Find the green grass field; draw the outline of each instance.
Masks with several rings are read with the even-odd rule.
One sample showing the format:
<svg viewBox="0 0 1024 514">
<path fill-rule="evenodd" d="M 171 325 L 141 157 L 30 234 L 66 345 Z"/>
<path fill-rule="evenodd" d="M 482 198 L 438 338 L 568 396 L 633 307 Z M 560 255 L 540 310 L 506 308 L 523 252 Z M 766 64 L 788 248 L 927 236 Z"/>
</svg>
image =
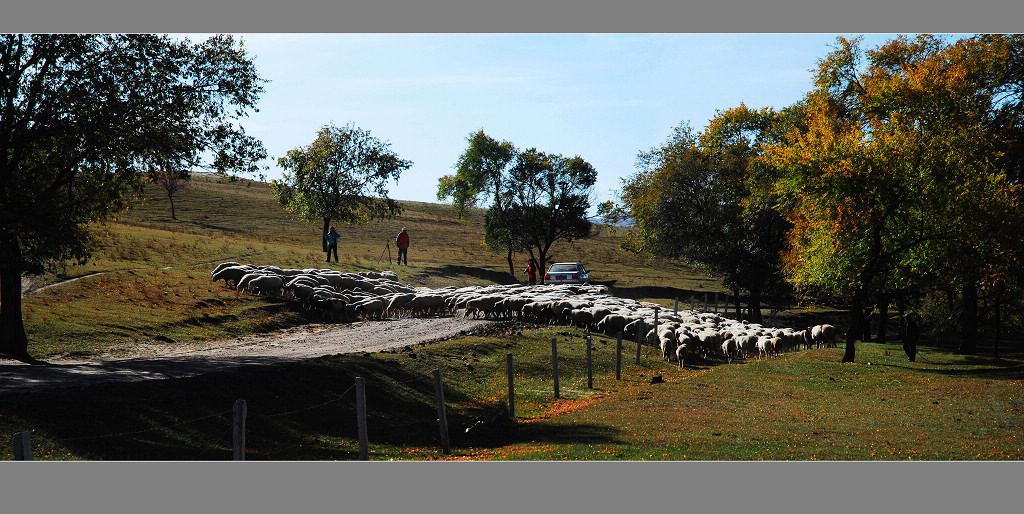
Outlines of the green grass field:
<svg viewBox="0 0 1024 514">
<path fill-rule="evenodd" d="M 954 355 L 940 345 L 922 347 L 918 363 L 908 362 L 898 344 L 858 343 L 857 363 L 840 364 L 842 348 L 809 350 L 761 362 L 695 362 L 684 369 L 662 362 L 654 348 L 643 347 L 640 365 L 634 362 L 636 343 L 624 342 L 622 380 L 615 380 L 615 340 L 599 336 L 593 339 L 594 388 L 587 388 L 583 334 L 564 327 L 524 329 L 512 327 L 489 336 L 462 338 L 394 352 L 338 355 L 285 364 L 226 371 L 192 378 L 112 384 L 0 398 L 0 438 L 31 430 L 34 457 L 39 460 L 230 460 L 232 455 L 231 408 L 236 398 L 248 401 L 247 460 L 325 460 L 358 458 L 353 384 L 357 375 L 366 378 L 371 460 L 1020 460 L 1024 446 L 1024 362 L 1019 345 L 1004 343 L 1002 358 Z M 275 204 L 264 184 L 199 180 L 177 200 L 178 220 L 171 220 L 167 199 L 156 197 L 104 227 L 94 259 L 84 266 L 69 266 L 63 275 L 43 277 L 47 283 L 81 277 L 25 297 L 25 321 L 33 356 L 116 354 L 150 344 L 163 334 L 192 349 L 218 338 L 308 323 L 307 316 L 272 301 L 238 294 L 208 280 L 213 264 L 228 260 L 293 267 L 323 267 L 319 226 L 295 220 Z M 349 271 L 394 269 L 403 282 L 432 287 L 490 283 L 508 276 L 504 253 L 483 248 L 481 217 L 457 221 L 448 205 L 408 203 L 401 218 L 342 228 L 341 262 L 330 267 Z M 552 254 L 556 260 L 581 260 L 618 294 L 661 302 L 724 291 L 719 282 L 680 263 L 629 255 L 616 248 L 616 235 L 606 231 L 591 240 L 559 245 Z M 453 453 L 442 454 L 431 370 L 442 370 Z M 389 265 L 380 253 L 403 225 L 413 236 L 409 267 Z M 506 353 L 514 354 L 515 420 L 507 419 Z M 552 397 L 551 338 L 558 339 L 560 399 Z M 784 321 L 834 316 L 828 309 L 800 309 L 782 313 Z M 7 447 L 0 458 L 14 458 Z"/>
</svg>

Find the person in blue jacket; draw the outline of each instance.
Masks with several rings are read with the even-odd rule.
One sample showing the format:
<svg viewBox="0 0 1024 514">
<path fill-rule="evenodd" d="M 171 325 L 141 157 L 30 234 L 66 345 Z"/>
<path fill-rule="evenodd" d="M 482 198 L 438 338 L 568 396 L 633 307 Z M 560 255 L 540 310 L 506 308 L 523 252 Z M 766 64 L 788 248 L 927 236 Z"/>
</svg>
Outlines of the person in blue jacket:
<svg viewBox="0 0 1024 514">
<path fill-rule="evenodd" d="M 338 254 L 337 252 L 338 242 L 340 238 L 340 234 L 334 229 L 336 228 L 332 226 L 326 236 L 327 240 L 327 262 L 330 262 L 332 252 L 333 252 L 335 263 L 338 263 Z"/>
</svg>

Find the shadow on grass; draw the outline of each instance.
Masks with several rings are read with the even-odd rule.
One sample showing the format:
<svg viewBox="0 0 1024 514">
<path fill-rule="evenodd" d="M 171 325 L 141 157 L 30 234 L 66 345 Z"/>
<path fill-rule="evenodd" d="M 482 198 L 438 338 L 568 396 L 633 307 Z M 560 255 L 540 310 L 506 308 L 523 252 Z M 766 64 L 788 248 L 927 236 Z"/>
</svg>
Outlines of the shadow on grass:
<svg viewBox="0 0 1024 514">
<path fill-rule="evenodd" d="M 691 296 L 695 303 L 699 303 L 702 307 L 705 292 L 701 292 L 666 286 L 648 286 L 618 287 L 613 284 L 618 281 L 614 281 L 596 282 L 594 283 L 608 286 L 611 293 L 616 296 L 631 299 L 651 298 L 678 299 L 680 309 L 689 309 Z M 709 302 L 713 302 L 713 293 L 709 295 Z M 720 296 L 720 302 L 725 298 Z"/>
<path fill-rule="evenodd" d="M 1011 361 L 999 361 L 992 359 L 978 359 L 984 362 L 971 363 L 969 358 L 967 362 L 960 365 L 979 365 L 992 366 L 988 368 L 960 369 L 955 369 L 952 364 L 947 367 L 932 369 L 920 369 L 925 373 L 955 377 L 978 378 L 997 380 L 1019 380 L 1024 379 L 1024 365 L 1019 362 Z"/>
<path fill-rule="evenodd" d="M 237 399 L 247 400 L 246 438 L 247 460 L 334 459 L 356 458 L 357 448 L 341 447 L 337 440 L 359 440 L 356 418 L 355 377 L 365 378 L 369 443 L 408 446 L 437 446 L 439 437 L 433 375 L 403 368 L 395 359 L 370 359 L 344 355 L 297 362 L 251 366 L 192 377 L 124 383 L 114 383 L 33 393 L 9 393 L 1 396 L 4 417 L 0 418 L 0 431 L 12 434 L 28 429 L 33 431 L 33 444 L 40 452 L 65 448 L 79 458 L 94 460 L 230 460 L 233 452 L 232 407 Z M 445 386 L 446 402 L 452 404 L 471 402 L 459 390 Z M 468 416 L 455 413 L 448 417 L 453 433 L 473 421 Z"/>
<path fill-rule="evenodd" d="M 451 265 L 426 268 L 422 273 L 427 276 L 450 278 L 460 276 L 466 276 L 489 281 L 504 285 L 510 285 L 519 283 L 516 279 L 505 272 L 467 266 Z"/>
</svg>

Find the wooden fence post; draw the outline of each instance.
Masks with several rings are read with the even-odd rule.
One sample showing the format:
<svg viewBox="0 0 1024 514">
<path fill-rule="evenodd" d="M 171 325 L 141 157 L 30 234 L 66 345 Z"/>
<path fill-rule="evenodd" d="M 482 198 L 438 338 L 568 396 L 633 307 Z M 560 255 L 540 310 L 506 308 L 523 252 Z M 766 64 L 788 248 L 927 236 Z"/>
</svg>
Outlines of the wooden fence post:
<svg viewBox="0 0 1024 514">
<path fill-rule="evenodd" d="M 446 410 L 440 370 L 436 368 L 433 371 L 437 401 L 437 405 L 442 445 L 442 450 L 446 455 L 451 453 L 448 431 L 448 426 L 446 416 Z"/>
<path fill-rule="evenodd" d="M 365 393 L 365 382 L 363 377 L 356 377 L 355 381 L 356 389 L 356 404 L 358 431 L 360 450 L 359 460 L 368 460 L 367 415 Z"/>
<path fill-rule="evenodd" d="M 708 312 L 708 295 L 706 292 L 704 296 L 703 312 Z"/>
<path fill-rule="evenodd" d="M 657 331 L 659 314 L 660 309 L 659 307 L 655 307 L 654 310 L 654 327 Z"/>
<path fill-rule="evenodd" d="M 509 352 L 506 357 L 507 372 L 508 380 L 508 394 L 509 418 L 514 421 L 515 419 L 514 396 L 514 386 L 513 363 L 513 354 Z"/>
<path fill-rule="evenodd" d="M 678 312 L 679 298 L 677 297 L 674 298 L 674 303 L 673 314 L 677 316 Z"/>
<path fill-rule="evenodd" d="M 588 389 L 593 389 L 593 377 L 592 356 L 592 352 L 591 337 L 587 336 L 585 339 L 586 345 L 586 359 L 587 367 L 588 385 Z"/>
<path fill-rule="evenodd" d="M 33 460 L 29 432 L 19 432 L 14 435 L 13 441 L 14 461 L 29 461 Z"/>
<path fill-rule="evenodd" d="M 558 370 L 557 359 L 557 347 L 556 338 L 552 338 L 552 356 L 553 378 L 553 386 L 554 396 L 556 399 L 560 397 L 559 386 Z"/>
<path fill-rule="evenodd" d="M 639 365 L 640 363 L 641 345 L 645 335 L 645 322 L 641 319 L 639 326 L 636 343 L 637 342 L 636 354 L 635 363 Z"/>
<path fill-rule="evenodd" d="M 719 293 L 716 291 L 714 294 L 714 312 L 717 313 L 719 312 Z"/>
<path fill-rule="evenodd" d="M 622 352 L 622 346 L 623 332 L 619 331 L 617 335 L 616 356 L 616 380 L 621 380 L 621 374 Z"/>
<path fill-rule="evenodd" d="M 246 432 L 245 427 L 247 412 L 247 405 L 245 400 L 239 399 L 233 404 L 233 460 L 238 461 L 245 461 L 245 440 Z"/>
</svg>

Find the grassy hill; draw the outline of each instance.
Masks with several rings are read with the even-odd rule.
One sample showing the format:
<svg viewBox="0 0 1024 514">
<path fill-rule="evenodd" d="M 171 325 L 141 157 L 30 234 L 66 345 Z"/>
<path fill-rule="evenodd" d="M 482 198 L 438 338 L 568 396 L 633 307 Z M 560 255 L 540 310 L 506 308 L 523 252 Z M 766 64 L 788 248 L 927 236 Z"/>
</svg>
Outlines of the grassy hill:
<svg viewBox="0 0 1024 514">
<path fill-rule="evenodd" d="M 82 266 L 70 265 L 58 276 L 41 277 L 39 286 L 73 278 L 77 280 L 38 291 L 25 299 L 24 312 L 30 353 L 37 357 L 115 352 L 120 348 L 149 344 L 159 334 L 189 345 L 245 333 L 271 330 L 310 321 L 304 313 L 295 311 L 281 303 L 239 294 L 211 282 L 208 273 L 219 262 L 229 261 L 294 268 L 328 267 L 348 272 L 394 270 L 403 283 L 431 287 L 502 283 L 526 277 L 510 277 L 505 252 L 492 251 L 483 246 L 482 212 L 476 210 L 468 220 L 457 219 L 450 205 L 402 201 L 404 212 L 396 218 L 357 225 L 340 225 L 339 263 L 327 264 L 321 251 L 321 224 L 301 221 L 284 210 L 271 195 L 268 184 L 245 180 L 233 181 L 214 176 L 198 175 L 189 189 L 176 196 L 176 220 L 171 218 L 170 202 L 157 186 L 147 188 L 144 201 L 112 222 L 97 228 L 99 244 L 91 261 Z M 632 255 L 617 248 L 620 232 L 597 225 L 594 238 L 555 245 L 551 253 L 552 259 L 585 262 L 596 282 L 610 285 L 617 295 L 671 303 L 676 296 L 683 301 L 717 291 L 725 292 L 720 280 L 699 273 L 682 263 Z M 410 266 L 402 266 L 389 262 L 387 247 L 396 256 L 393 240 L 403 226 L 411 233 Z M 526 267 L 526 254 L 514 255 L 517 272 Z"/>
<path fill-rule="evenodd" d="M 191 378 L 112 384 L 4 397 L 0 403 L 0 439 L 11 441 L 14 434 L 31 430 L 33 453 L 37 460 L 231 460 L 231 407 L 236 398 L 248 401 L 247 460 L 348 460 L 359 456 L 353 379 L 366 377 L 370 459 L 581 460 L 1019 460 L 1024 458 L 1020 429 L 1024 424 L 1024 357 L 1008 347 L 1002 359 L 957 355 L 938 347 L 923 345 L 917 363 L 908 362 L 896 340 L 888 344 L 858 343 L 857 363 L 840 363 L 842 348 L 825 348 L 742 362 L 696 359 L 683 369 L 663 361 L 653 348 L 644 347 L 637 363 L 634 344 L 625 341 L 620 380 L 616 375 L 616 339 L 592 337 L 593 387 L 588 387 L 584 333 L 576 329 L 496 324 L 492 333 L 387 352 L 337 355 L 297 362 L 237 369 Z M 42 277 L 47 284 L 79 277 L 25 297 L 25 316 L 32 354 L 41 357 L 145 349 L 159 334 L 174 338 L 184 350 L 212 339 L 300 324 L 311 320 L 282 302 L 240 294 L 209 281 L 209 269 L 225 260 L 303 268 L 323 267 L 319 226 L 295 220 L 274 202 L 265 184 L 199 179 L 177 200 L 178 220 L 171 220 L 168 201 L 158 195 L 103 228 L 94 260 L 83 266 L 69 266 L 62 276 Z M 449 206 L 408 202 L 401 218 L 339 228 L 343 236 L 338 269 L 349 271 L 392 269 L 413 285 L 483 284 L 508 279 L 504 254 L 483 248 L 481 219 L 457 220 Z M 615 234 L 604 231 L 592 239 L 556 246 L 553 259 L 582 261 L 618 294 L 664 302 L 722 290 L 720 282 L 679 263 L 634 256 L 618 250 Z M 442 372 L 453 452 L 441 452 L 431 371 Z M 403 225 L 413 234 L 409 267 L 390 265 L 379 255 Z M 514 354 L 515 417 L 508 417 L 506 355 Z M 561 396 L 553 397 L 551 340 L 557 341 Z M 819 319 L 829 311 L 803 309 L 786 314 Z M 0 459 L 14 458 L 8 449 Z"/>
</svg>

